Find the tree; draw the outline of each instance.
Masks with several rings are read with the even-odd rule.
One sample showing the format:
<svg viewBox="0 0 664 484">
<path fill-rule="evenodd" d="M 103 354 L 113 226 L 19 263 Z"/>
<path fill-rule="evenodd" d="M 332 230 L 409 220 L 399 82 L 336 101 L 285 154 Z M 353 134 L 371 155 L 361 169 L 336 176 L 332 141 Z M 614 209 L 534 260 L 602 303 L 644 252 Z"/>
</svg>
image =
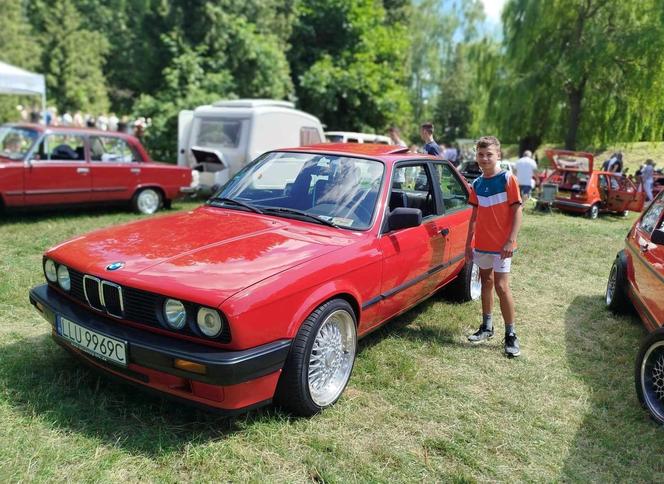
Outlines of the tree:
<svg viewBox="0 0 664 484">
<path fill-rule="evenodd" d="M 60 111 L 85 111 L 97 114 L 107 111 L 109 104 L 103 67 L 109 46 L 106 36 L 83 28 L 83 18 L 71 0 L 49 0 L 31 3 L 33 24 L 40 33 L 39 39 L 43 48 L 42 59 L 42 67 L 45 74 L 49 98 L 53 100 Z"/>
<path fill-rule="evenodd" d="M 302 0 L 290 42 L 292 47 L 289 58 L 298 101 L 301 108 L 319 116 L 330 129 L 369 131 L 383 130 L 390 124 L 402 125 L 411 122 L 407 85 L 407 69 L 408 39 L 406 25 L 395 21 L 389 22 L 387 13 L 381 2 L 374 0 Z M 391 19 L 403 18 L 403 12 L 397 1 L 391 12 Z"/>
<path fill-rule="evenodd" d="M 510 0 L 504 11 L 505 48 L 504 67 L 494 86 L 493 99 L 501 107 L 496 111 L 502 131 L 514 140 L 533 135 L 553 140 L 564 138 L 567 149 L 575 149 L 578 143 L 587 144 L 660 138 L 662 134 L 660 94 L 664 79 L 664 58 L 661 54 L 664 44 L 663 8 L 659 0 L 645 0 L 638 2 L 615 0 Z"/>
<path fill-rule="evenodd" d="M 0 60 L 18 67 L 30 70 L 39 70 L 39 58 L 41 50 L 30 25 L 27 21 L 24 2 L 13 0 L 0 0 L 0 9 L 3 13 L 0 17 Z M 0 99 L 0 120 L 15 120 L 17 113 L 14 106 L 24 98 L 18 96 L 7 96 L 3 95 Z M 41 101 L 34 97 L 30 99 L 25 98 L 27 102 L 32 102 L 36 107 Z"/>
</svg>

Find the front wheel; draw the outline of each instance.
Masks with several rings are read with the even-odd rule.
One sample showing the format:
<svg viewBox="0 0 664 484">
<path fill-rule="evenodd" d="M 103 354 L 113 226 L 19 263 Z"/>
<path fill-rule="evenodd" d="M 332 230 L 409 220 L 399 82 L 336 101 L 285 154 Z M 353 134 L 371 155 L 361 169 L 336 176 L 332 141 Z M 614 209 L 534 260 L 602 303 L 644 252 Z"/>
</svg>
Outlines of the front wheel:
<svg viewBox="0 0 664 484">
<path fill-rule="evenodd" d="M 134 210 L 139 213 L 148 215 L 156 212 L 162 204 L 162 196 L 159 190 L 151 188 L 145 188 L 138 191 L 134 196 L 132 203 Z"/>
<path fill-rule="evenodd" d="M 312 416 L 335 403 L 343 392 L 350 378 L 356 355 L 357 342 L 355 313 L 349 303 L 342 299 L 333 299 L 321 305 L 305 320 L 294 339 L 280 378 L 275 397 L 276 403 L 296 415 L 307 417 Z"/>
<path fill-rule="evenodd" d="M 664 328 L 660 328 L 646 337 L 642 344 L 636 359 L 635 370 L 635 382 L 636 390 L 639 401 L 644 408 L 648 410 L 652 418 L 660 424 L 664 424 Z"/>
</svg>

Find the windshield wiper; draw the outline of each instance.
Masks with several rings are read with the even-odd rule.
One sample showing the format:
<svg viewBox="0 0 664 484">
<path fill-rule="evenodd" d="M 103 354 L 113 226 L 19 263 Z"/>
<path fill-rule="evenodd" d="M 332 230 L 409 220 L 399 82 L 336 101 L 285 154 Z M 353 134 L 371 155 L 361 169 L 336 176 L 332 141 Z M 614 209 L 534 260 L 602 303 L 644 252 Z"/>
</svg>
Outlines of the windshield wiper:
<svg viewBox="0 0 664 484">
<path fill-rule="evenodd" d="M 214 197 L 210 199 L 209 198 L 208 203 L 213 203 L 217 202 L 222 203 L 226 203 L 237 206 L 245 208 L 251 211 L 256 213 L 263 214 L 264 212 L 260 209 L 254 206 L 244 202 L 235 199 L 224 197 Z"/>
<path fill-rule="evenodd" d="M 307 213 L 307 212 L 295 209 L 288 208 L 282 207 L 265 207 L 263 211 L 266 213 L 270 213 L 287 214 L 296 215 L 305 218 L 314 222 L 318 223 L 332 227 L 338 228 L 338 225 L 322 217 Z"/>
</svg>

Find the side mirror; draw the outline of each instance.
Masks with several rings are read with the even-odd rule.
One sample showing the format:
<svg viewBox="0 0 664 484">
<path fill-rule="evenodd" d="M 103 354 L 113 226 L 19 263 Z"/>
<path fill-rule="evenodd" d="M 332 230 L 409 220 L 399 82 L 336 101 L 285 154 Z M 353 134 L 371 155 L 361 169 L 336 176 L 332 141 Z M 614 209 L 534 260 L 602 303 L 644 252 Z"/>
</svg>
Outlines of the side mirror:
<svg viewBox="0 0 664 484">
<path fill-rule="evenodd" d="M 652 232 L 651 238 L 651 242 L 654 244 L 660 245 L 664 245 L 664 230 L 660 229 L 657 229 Z"/>
<path fill-rule="evenodd" d="M 399 207 L 389 213 L 387 223 L 389 231 L 393 231 L 418 226 L 422 224 L 422 213 L 420 209 L 412 208 Z"/>
</svg>

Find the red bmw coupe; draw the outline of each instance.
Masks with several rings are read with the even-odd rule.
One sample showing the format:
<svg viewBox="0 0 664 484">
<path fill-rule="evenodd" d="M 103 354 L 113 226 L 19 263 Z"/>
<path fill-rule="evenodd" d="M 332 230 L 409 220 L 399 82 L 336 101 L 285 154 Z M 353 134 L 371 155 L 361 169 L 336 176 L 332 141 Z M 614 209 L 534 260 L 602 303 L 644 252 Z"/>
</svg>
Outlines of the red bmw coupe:
<svg viewBox="0 0 664 484">
<path fill-rule="evenodd" d="M 266 153 L 240 172 L 203 206 L 190 212 L 136 222 L 83 235 L 52 248 L 44 254 L 43 267 L 46 283 L 30 290 L 30 301 L 51 325 L 54 341 L 87 363 L 127 381 L 188 402 L 232 413 L 275 401 L 296 415 L 310 416 L 331 405 L 340 397 L 350 378 L 357 350 L 357 340 L 445 286 L 460 300 L 477 299 L 480 294 L 478 271 L 463 258 L 471 210 L 466 183 L 449 162 L 386 145 L 326 144 Z"/>
</svg>

